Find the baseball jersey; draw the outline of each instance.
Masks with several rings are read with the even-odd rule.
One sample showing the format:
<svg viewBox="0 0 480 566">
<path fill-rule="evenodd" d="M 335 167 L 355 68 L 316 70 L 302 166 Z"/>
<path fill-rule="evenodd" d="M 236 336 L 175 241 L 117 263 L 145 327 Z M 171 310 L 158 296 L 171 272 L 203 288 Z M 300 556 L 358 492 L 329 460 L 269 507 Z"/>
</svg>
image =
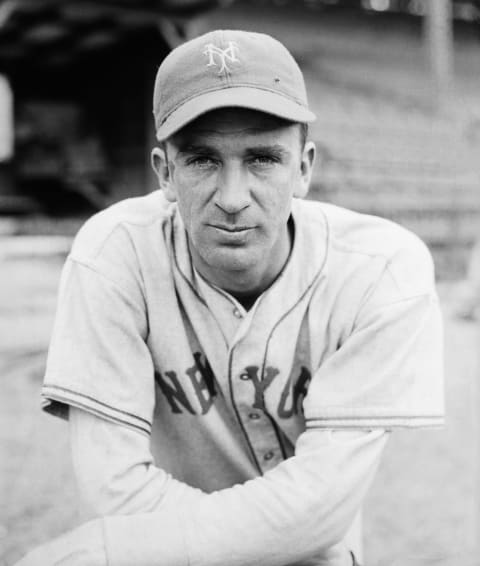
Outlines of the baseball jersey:
<svg viewBox="0 0 480 566">
<path fill-rule="evenodd" d="M 391 222 L 328 205 L 293 199 L 294 244 L 286 266 L 274 282 L 247 312 L 235 298 L 201 278 L 192 265 L 188 241 L 177 207 L 157 191 L 147 196 L 126 200 L 93 217 L 78 234 L 62 275 L 58 307 L 42 393 L 45 410 L 65 417 L 71 405 L 150 437 L 151 452 L 165 470 L 181 481 L 210 492 L 238 484 L 268 472 L 295 454 L 299 438 L 305 431 L 323 429 L 381 429 L 441 425 L 443 418 L 443 395 L 440 317 L 430 254 L 417 237 Z"/>
</svg>

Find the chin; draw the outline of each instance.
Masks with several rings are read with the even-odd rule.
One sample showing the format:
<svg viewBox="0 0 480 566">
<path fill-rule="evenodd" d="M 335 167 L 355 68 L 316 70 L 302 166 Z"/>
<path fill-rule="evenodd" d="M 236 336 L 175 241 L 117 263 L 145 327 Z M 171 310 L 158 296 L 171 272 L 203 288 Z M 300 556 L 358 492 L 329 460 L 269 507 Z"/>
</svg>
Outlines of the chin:
<svg viewBox="0 0 480 566">
<path fill-rule="evenodd" d="M 251 250 L 231 247 L 233 248 L 226 248 L 216 253 L 209 263 L 211 267 L 221 271 L 244 272 L 255 268 L 261 262 L 261 258 L 258 257 L 258 253 L 255 253 Z"/>
</svg>

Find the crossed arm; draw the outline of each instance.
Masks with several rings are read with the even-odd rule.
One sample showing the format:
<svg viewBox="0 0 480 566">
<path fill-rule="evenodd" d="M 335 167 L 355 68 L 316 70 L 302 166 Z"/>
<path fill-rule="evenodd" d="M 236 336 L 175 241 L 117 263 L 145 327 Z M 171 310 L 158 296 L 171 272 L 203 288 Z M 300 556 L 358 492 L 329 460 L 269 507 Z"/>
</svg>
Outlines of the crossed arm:
<svg viewBox="0 0 480 566">
<path fill-rule="evenodd" d="M 74 463 L 81 491 L 99 517 L 27 556 L 18 566 L 55 564 L 59 566 L 159 566 L 226 566 L 276 566 L 296 564 L 323 566 L 351 566 L 351 557 L 342 540 L 360 506 L 377 466 L 388 435 L 384 431 L 364 432 L 335 432 L 309 429 L 298 438 L 295 455 L 262 476 L 238 485 L 209 494 L 178 481 L 153 463 L 147 437 L 125 427 L 101 419 L 78 409 L 71 409 L 71 432 Z"/>
</svg>

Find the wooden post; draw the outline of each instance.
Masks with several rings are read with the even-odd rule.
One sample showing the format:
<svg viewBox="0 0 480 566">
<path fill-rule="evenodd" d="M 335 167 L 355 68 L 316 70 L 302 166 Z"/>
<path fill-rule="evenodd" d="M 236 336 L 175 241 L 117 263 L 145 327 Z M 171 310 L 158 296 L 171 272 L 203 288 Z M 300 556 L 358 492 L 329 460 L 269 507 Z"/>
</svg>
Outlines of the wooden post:
<svg viewBox="0 0 480 566">
<path fill-rule="evenodd" d="M 453 31 L 452 0 L 424 0 L 426 10 L 424 21 L 424 33 L 431 75 L 432 99 L 437 108 L 441 110 L 447 107 L 452 93 L 453 73 Z"/>
<path fill-rule="evenodd" d="M 14 138 L 13 111 L 13 94 L 8 80 L 4 75 L 0 75 L 0 163 L 11 160 L 13 156 Z"/>
</svg>

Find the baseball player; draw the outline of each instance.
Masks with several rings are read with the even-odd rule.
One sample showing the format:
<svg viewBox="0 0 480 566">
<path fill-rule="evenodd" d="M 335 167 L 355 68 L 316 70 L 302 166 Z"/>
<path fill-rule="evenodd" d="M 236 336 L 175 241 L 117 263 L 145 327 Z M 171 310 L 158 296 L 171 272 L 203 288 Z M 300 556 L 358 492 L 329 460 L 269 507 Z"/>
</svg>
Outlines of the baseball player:
<svg viewBox="0 0 480 566">
<path fill-rule="evenodd" d="M 285 565 L 348 566 L 361 562 L 357 517 L 391 429 L 399 427 L 438 426 L 443 418 L 441 323 L 430 254 L 416 236 L 386 220 L 303 199 L 309 188 L 316 146 L 306 139 L 306 124 L 312 121 L 301 71 L 285 47 L 267 35 L 237 31 L 214 31 L 172 50 L 158 71 L 154 94 L 154 113 L 158 145 L 151 154 L 161 190 L 119 203 L 91 218 L 77 236 L 62 275 L 58 307 L 42 395 L 46 411 L 69 418 L 74 466 L 80 490 L 92 512 L 92 520 L 27 555 L 20 565 L 105 566 L 280 566 Z"/>
</svg>

